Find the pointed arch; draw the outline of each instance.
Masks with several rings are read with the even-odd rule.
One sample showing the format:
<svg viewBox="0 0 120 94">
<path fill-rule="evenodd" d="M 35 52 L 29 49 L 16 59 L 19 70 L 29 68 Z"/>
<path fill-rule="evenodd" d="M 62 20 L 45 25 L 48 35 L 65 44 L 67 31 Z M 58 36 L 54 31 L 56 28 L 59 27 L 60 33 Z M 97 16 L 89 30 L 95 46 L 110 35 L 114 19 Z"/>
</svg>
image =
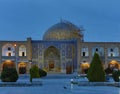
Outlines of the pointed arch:
<svg viewBox="0 0 120 94">
<path fill-rule="evenodd" d="M 119 62 L 115 60 L 111 60 L 108 65 L 108 67 L 110 67 L 112 69 L 117 68 L 115 69 L 119 69 L 120 65 L 119 67 Z"/>
<path fill-rule="evenodd" d="M 20 62 L 18 65 L 19 70 L 19 74 L 25 74 L 26 72 L 26 63 L 24 62 Z"/>
<path fill-rule="evenodd" d="M 2 56 L 15 56 L 15 49 L 14 45 L 13 45 L 9 43 L 8 43 L 4 45 L 3 44 L 2 51 Z"/>
<path fill-rule="evenodd" d="M 2 66 L 3 70 L 5 68 L 15 68 L 15 63 L 14 62 L 10 60 L 7 60 L 3 62 Z"/>
<path fill-rule="evenodd" d="M 118 57 L 119 55 L 119 48 L 117 47 L 111 46 L 113 47 L 109 47 L 108 50 L 108 57 Z"/>
<path fill-rule="evenodd" d="M 59 72 L 60 70 L 60 65 L 61 67 L 60 60 L 60 51 L 54 46 L 49 46 L 44 52 L 44 68 L 48 71 Z"/>
<path fill-rule="evenodd" d="M 19 56 L 26 56 L 26 49 L 25 45 L 21 45 L 19 48 Z"/>
<path fill-rule="evenodd" d="M 50 53 L 54 53 L 55 55 L 60 57 L 60 53 L 58 49 L 54 46 L 50 46 L 45 50 L 44 55 L 45 57 L 49 55 Z"/>
<path fill-rule="evenodd" d="M 86 74 L 87 73 L 90 66 L 91 65 L 87 62 L 85 61 L 81 63 L 81 66 L 80 64 L 82 74 Z"/>
</svg>

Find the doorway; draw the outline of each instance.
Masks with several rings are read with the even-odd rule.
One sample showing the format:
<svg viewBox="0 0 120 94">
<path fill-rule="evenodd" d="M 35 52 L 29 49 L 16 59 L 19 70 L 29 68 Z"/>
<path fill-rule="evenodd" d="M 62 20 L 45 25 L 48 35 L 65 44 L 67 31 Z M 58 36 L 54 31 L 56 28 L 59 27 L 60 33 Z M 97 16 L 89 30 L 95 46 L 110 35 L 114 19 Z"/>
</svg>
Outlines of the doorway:
<svg viewBox="0 0 120 94">
<path fill-rule="evenodd" d="M 54 61 L 50 61 L 49 64 L 49 71 L 54 71 Z"/>
<path fill-rule="evenodd" d="M 19 74 L 25 74 L 26 72 L 26 63 L 22 62 L 20 63 L 19 63 L 18 67 L 19 65 Z"/>
</svg>

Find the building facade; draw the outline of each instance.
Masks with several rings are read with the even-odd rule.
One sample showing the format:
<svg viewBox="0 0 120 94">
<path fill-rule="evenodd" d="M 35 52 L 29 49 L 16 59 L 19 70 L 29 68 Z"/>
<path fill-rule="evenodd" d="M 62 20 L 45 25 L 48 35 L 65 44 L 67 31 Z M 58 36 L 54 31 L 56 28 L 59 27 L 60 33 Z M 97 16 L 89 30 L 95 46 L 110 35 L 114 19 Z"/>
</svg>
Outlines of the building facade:
<svg viewBox="0 0 120 94">
<path fill-rule="evenodd" d="M 67 21 L 62 21 L 58 23 L 49 28 L 45 33 L 43 37 L 43 40 L 32 40 L 32 38 L 27 38 L 27 40 L 25 41 L 0 41 L 0 67 L 0 73 L 4 68 L 5 67 L 16 67 L 17 70 L 19 74 L 24 74 L 29 73 L 29 70 L 31 66 L 35 64 L 40 68 L 45 70 L 49 73 L 71 73 L 76 72 L 81 73 L 85 73 L 85 70 L 89 68 L 90 64 L 90 63 L 95 52 L 98 53 L 103 63 L 105 69 L 106 68 L 110 66 L 110 67 L 114 67 L 119 68 L 120 56 L 120 42 L 86 42 L 84 41 L 84 37 L 81 29 L 76 26 L 73 24 Z"/>
</svg>

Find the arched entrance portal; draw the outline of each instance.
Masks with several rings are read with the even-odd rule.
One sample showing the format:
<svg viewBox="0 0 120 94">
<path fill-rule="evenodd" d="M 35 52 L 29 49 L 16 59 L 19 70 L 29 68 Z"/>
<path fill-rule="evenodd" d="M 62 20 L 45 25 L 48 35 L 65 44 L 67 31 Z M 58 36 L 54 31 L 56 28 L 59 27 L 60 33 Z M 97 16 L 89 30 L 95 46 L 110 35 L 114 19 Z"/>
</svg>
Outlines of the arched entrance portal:
<svg viewBox="0 0 120 94">
<path fill-rule="evenodd" d="M 81 67 L 81 70 L 82 74 L 87 74 L 88 70 L 90 66 L 91 65 L 87 62 L 83 63 L 82 63 L 80 67 Z"/>
<path fill-rule="evenodd" d="M 25 74 L 26 72 L 26 63 L 22 62 L 18 64 L 19 72 L 19 74 Z"/>
<path fill-rule="evenodd" d="M 115 61 L 117 60 L 113 60 L 109 62 L 108 67 L 111 69 L 119 69 L 120 67 L 119 62 Z"/>
<path fill-rule="evenodd" d="M 15 63 L 14 62 L 10 60 L 7 60 L 3 62 L 3 69 L 6 68 L 15 68 Z"/>
<path fill-rule="evenodd" d="M 60 72 L 60 64 L 61 66 L 60 61 L 60 54 L 59 50 L 55 47 L 53 46 L 51 46 L 47 48 L 44 53 L 44 66 L 45 70 L 47 70 L 49 72 Z"/>
</svg>

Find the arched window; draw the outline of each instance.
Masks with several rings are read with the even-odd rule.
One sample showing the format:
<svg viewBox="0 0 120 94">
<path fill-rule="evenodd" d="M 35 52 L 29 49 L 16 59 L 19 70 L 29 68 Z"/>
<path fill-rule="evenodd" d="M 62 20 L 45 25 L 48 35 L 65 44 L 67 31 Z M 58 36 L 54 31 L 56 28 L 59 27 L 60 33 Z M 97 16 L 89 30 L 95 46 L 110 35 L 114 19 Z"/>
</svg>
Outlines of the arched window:
<svg viewBox="0 0 120 94">
<path fill-rule="evenodd" d="M 2 51 L 2 56 L 15 56 L 15 50 L 14 45 L 8 43 L 4 45 L 3 44 Z"/>
<path fill-rule="evenodd" d="M 82 50 L 81 56 L 89 56 L 89 54 L 88 47 L 83 47 Z"/>
<path fill-rule="evenodd" d="M 112 48 L 108 48 L 108 57 L 118 57 L 119 55 L 119 51 L 118 47 L 110 47 Z"/>
<path fill-rule="evenodd" d="M 93 47 L 92 51 L 92 55 L 94 55 L 94 53 L 98 53 L 100 56 L 104 56 L 104 48 L 102 47 Z"/>
<path fill-rule="evenodd" d="M 26 56 L 26 47 L 23 45 L 22 44 L 19 48 L 19 56 Z"/>
</svg>

